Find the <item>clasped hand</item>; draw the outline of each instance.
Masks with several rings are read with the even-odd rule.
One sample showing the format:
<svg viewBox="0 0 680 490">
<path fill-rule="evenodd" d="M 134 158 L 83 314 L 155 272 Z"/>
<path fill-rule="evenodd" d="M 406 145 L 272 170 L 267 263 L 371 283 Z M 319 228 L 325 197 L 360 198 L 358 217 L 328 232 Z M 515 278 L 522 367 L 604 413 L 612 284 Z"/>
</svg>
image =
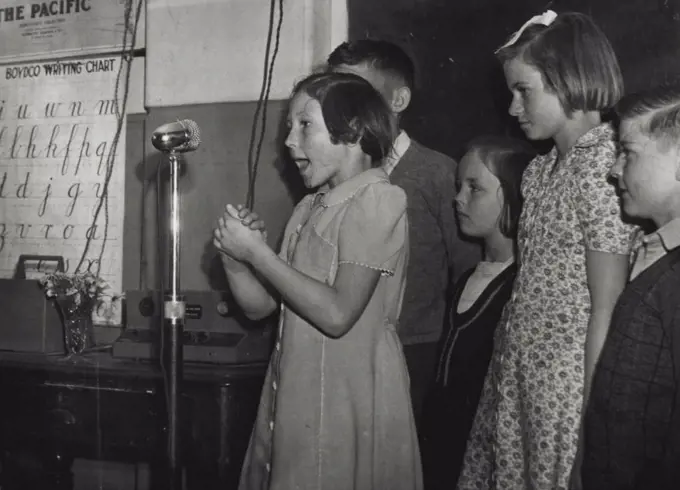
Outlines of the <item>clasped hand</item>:
<svg viewBox="0 0 680 490">
<path fill-rule="evenodd" d="M 235 206 L 228 204 L 225 209 L 223 216 L 218 219 L 218 225 L 214 232 L 213 243 L 218 250 L 233 259 L 245 262 L 251 262 L 254 253 L 261 247 L 266 247 L 266 232 L 264 223 L 256 213 L 241 205 Z"/>
</svg>

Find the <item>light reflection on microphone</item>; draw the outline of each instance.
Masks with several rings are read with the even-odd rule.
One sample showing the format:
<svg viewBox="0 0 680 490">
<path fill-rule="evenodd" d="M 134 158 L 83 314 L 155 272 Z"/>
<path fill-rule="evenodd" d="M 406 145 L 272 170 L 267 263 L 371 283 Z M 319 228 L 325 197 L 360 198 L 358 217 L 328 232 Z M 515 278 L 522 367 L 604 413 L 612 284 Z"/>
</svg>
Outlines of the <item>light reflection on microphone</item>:
<svg viewBox="0 0 680 490">
<path fill-rule="evenodd" d="M 154 147 L 159 150 L 165 152 L 186 152 L 196 150 L 200 144 L 200 129 L 196 122 L 188 119 L 162 125 L 153 132 L 151 140 Z"/>
</svg>

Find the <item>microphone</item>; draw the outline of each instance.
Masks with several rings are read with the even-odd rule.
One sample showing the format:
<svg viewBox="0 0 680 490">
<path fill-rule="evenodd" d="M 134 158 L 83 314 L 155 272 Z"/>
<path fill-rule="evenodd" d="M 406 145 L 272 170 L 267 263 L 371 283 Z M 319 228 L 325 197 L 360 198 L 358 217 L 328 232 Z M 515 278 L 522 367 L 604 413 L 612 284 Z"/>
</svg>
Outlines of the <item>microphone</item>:
<svg viewBox="0 0 680 490">
<path fill-rule="evenodd" d="M 165 152 L 186 152 L 196 150 L 200 144 L 200 130 L 196 122 L 187 119 L 166 124 L 159 127 L 153 132 L 151 140 L 154 147 L 159 150 Z"/>
</svg>

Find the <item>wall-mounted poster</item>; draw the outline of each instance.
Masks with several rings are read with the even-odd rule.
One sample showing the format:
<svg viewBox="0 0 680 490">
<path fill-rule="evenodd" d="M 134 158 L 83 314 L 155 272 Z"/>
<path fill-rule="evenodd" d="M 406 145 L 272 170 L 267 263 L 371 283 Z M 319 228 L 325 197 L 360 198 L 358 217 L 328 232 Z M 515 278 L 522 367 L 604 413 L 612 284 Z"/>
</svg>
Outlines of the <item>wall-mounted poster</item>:
<svg viewBox="0 0 680 490">
<path fill-rule="evenodd" d="M 85 58 L 63 62 L 26 63 L 2 66 L 0 80 L 0 278 L 11 278 L 22 255 L 46 255 L 63 257 L 63 268 L 67 273 L 90 271 L 105 279 L 114 294 L 121 293 L 124 203 L 124 166 L 126 122 L 123 97 L 129 64 L 118 56 Z M 98 323 L 120 324 L 120 311 L 101 311 Z"/>
<path fill-rule="evenodd" d="M 144 0 L 4 0 L 0 5 L 0 63 L 14 63 L 22 61 L 49 59 L 116 52 L 131 47 L 132 34 L 136 25 L 135 48 L 144 47 Z"/>
</svg>

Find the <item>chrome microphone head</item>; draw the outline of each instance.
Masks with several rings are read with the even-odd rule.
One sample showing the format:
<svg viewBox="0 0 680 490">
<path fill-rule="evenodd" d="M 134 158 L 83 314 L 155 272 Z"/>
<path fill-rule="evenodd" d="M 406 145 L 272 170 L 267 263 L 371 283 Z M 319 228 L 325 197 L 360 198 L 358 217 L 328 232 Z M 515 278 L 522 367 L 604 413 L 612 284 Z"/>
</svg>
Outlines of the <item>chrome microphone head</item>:
<svg viewBox="0 0 680 490">
<path fill-rule="evenodd" d="M 151 138 L 153 146 L 157 149 L 164 152 L 186 152 L 196 150 L 200 144 L 200 129 L 196 122 L 187 119 L 175 122 L 166 124 L 154 130 Z"/>
</svg>

